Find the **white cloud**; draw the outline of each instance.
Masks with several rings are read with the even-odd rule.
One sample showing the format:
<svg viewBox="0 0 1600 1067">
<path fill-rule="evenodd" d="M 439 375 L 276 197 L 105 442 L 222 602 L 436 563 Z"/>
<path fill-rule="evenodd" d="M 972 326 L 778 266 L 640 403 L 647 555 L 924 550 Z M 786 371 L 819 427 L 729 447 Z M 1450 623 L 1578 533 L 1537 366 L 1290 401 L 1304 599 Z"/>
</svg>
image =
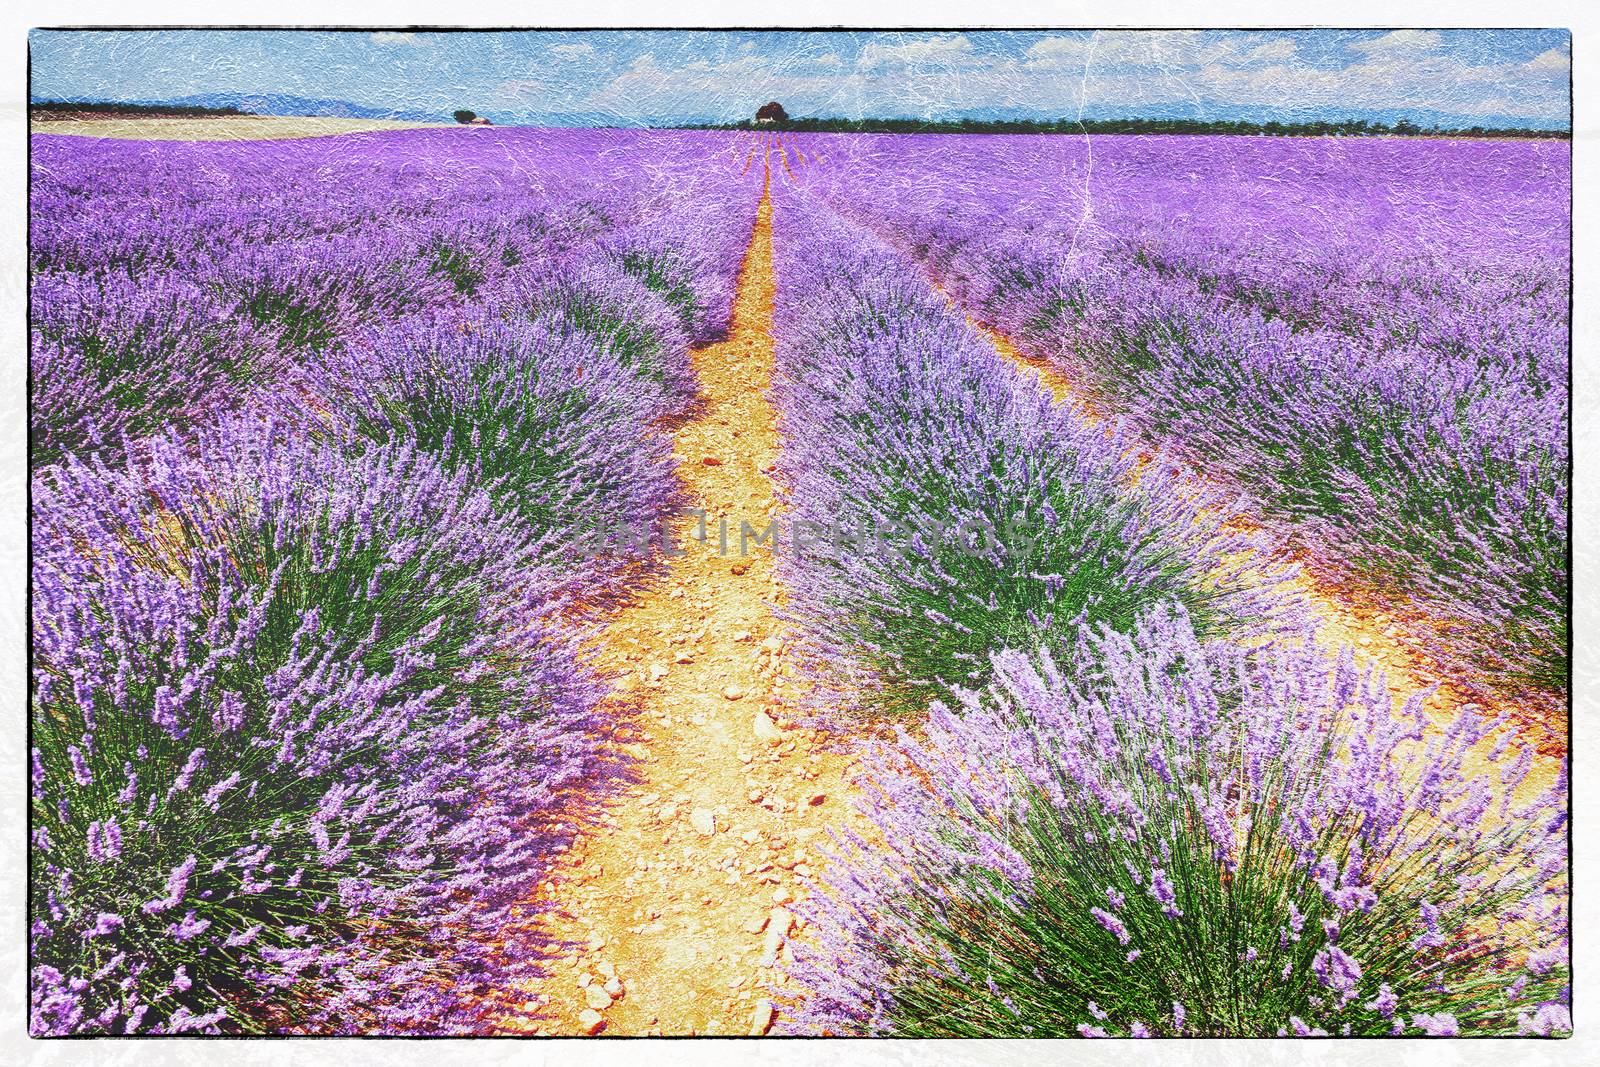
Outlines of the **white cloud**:
<svg viewBox="0 0 1600 1067">
<path fill-rule="evenodd" d="M 1099 31 L 1085 37 L 1045 37 L 1025 51 L 1025 66 L 1033 69 L 1082 70 L 1086 63 L 1096 69 L 1131 66 L 1154 66 L 1165 68 L 1200 67 L 1214 62 L 1255 63 L 1287 59 L 1295 55 L 1295 44 L 1287 38 L 1277 38 L 1260 44 L 1247 53 L 1240 50 L 1250 39 L 1204 31 L 1185 30 L 1181 31 Z"/>
<path fill-rule="evenodd" d="M 1358 40 L 1347 45 L 1350 50 L 1376 56 L 1412 56 L 1425 54 L 1433 51 L 1442 43 L 1443 37 L 1438 31 L 1405 29 L 1392 31 L 1377 38 Z"/>
<path fill-rule="evenodd" d="M 1127 31 L 1103 35 L 1118 60 L 1125 62 L 1148 62 L 1166 66 L 1196 66 L 1218 61 L 1236 54 L 1235 41 L 1227 36 L 1201 30 L 1147 32 Z"/>
<path fill-rule="evenodd" d="M 490 102 L 495 105 L 511 107 L 540 105 L 547 102 L 552 94 L 551 86 L 534 79 L 516 79 L 500 83 L 490 94 Z"/>
<path fill-rule="evenodd" d="M 1076 66 L 1081 67 L 1088 52 L 1089 42 L 1086 38 L 1063 37 L 1046 37 L 1029 47 L 1024 54 L 1027 65 L 1042 68 L 1049 68 L 1061 66 Z"/>
<path fill-rule="evenodd" d="M 1384 53 L 1342 69 L 1284 65 L 1249 70 L 1214 64 L 1194 73 L 1188 80 L 1200 97 L 1211 102 L 1250 106 L 1283 106 L 1287 101 L 1301 107 L 1340 110 L 1415 109 L 1465 117 L 1508 116 L 1519 118 L 1558 118 L 1566 114 L 1566 87 L 1526 64 L 1474 65 L 1444 54 L 1401 56 Z"/>
<path fill-rule="evenodd" d="M 1280 62 L 1294 58 L 1297 53 L 1297 47 L 1294 41 L 1288 38 L 1277 38 L 1259 45 L 1248 53 L 1243 60 L 1248 63 L 1261 63 Z"/>
<path fill-rule="evenodd" d="M 378 31 L 371 34 L 369 39 L 375 44 L 386 47 L 402 46 L 421 47 L 425 43 L 412 32 Z"/>
<path fill-rule="evenodd" d="M 986 61 L 977 54 L 970 40 L 962 35 L 953 35 L 911 40 L 895 44 L 880 44 L 873 40 L 863 48 L 857 63 L 858 69 L 871 70 L 895 66 L 918 67 L 962 67 L 982 64 Z"/>
<path fill-rule="evenodd" d="M 1540 71 L 1563 72 L 1570 70 L 1571 62 L 1570 54 L 1566 49 L 1558 48 L 1553 48 L 1537 55 L 1525 65 L 1531 70 Z"/>
<path fill-rule="evenodd" d="M 552 45 L 548 50 L 550 54 L 559 58 L 573 60 L 591 57 L 597 53 L 594 46 L 585 42 Z"/>
</svg>

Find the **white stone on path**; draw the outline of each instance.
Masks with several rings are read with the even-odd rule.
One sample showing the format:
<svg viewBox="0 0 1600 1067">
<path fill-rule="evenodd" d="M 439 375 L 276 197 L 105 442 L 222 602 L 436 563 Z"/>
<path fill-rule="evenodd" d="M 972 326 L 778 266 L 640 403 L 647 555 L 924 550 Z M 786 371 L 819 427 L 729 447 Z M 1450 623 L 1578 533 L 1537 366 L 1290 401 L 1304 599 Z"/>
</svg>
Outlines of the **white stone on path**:
<svg viewBox="0 0 1600 1067">
<path fill-rule="evenodd" d="M 765 711 L 759 709 L 754 713 L 753 724 L 753 731 L 757 739 L 766 742 L 775 742 L 782 739 L 782 731 L 775 722 Z"/>
</svg>

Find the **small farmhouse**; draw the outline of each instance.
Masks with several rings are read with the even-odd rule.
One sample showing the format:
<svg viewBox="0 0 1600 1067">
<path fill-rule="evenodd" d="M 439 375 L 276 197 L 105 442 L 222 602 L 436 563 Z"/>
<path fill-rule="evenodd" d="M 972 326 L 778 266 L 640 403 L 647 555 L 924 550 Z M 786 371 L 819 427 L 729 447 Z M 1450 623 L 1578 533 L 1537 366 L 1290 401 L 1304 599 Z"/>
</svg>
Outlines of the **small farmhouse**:
<svg viewBox="0 0 1600 1067">
<path fill-rule="evenodd" d="M 756 114 L 756 124 L 772 124 L 786 121 L 788 116 L 781 104 L 775 101 L 771 101 L 759 108 Z"/>
</svg>

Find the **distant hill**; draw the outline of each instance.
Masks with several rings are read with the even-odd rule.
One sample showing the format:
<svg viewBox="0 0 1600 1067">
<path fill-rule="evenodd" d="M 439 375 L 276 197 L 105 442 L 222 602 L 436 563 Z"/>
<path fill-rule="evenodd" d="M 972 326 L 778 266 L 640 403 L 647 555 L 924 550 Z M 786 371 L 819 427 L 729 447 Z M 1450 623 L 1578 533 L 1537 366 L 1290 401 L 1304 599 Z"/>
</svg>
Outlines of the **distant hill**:
<svg viewBox="0 0 1600 1067">
<path fill-rule="evenodd" d="M 307 98 L 285 94 L 255 94 L 220 92 L 157 100 L 127 101 L 35 101 L 29 106 L 36 111 L 65 112 L 74 111 L 139 114 L 235 115 L 240 114 L 303 117 L 386 119 L 410 122 L 450 122 L 449 113 L 434 113 L 409 109 L 388 109 L 355 104 L 344 100 Z"/>
<path fill-rule="evenodd" d="M 451 122 L 450 114 L 406 109 L 392 109 L 360 105 L 345 100 L 307 98 L 285 94 L 251 94 L 220 92 L 183 97 L 159 103 L 210 108 L 231 108 L 251 114 L 302 117 L 321 117 L 387 119 L 418 122 Z"/>
</svg>

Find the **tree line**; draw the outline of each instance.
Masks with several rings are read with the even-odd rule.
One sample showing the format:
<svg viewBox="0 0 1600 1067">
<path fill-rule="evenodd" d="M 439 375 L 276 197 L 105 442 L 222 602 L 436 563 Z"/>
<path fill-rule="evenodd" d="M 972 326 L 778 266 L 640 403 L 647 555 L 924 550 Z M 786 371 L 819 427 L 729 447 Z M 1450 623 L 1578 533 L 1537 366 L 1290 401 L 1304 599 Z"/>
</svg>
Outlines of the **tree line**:
<svg viewBox="0 0 1600 1067">
<path fill-rule="evenodd" d="M 1422 126 L 1404 119 L 1391 124 L 1364 120 L 1319 121 L 1294 123 L 1164 118 L 1017 120 L 950 119 L 946 120 L 898 119 L 790 118 L 758 125 L 752 120 L 685 127 L 696 129 L 773 129 L 798 132 L 1040 134 L 1223 134 L 1270 136 L 1402 136 L 1512 138 L 1570 138 L 1569 131 L 1520 128 Z"/>
<path fill-rule="evenodd" d="M 250 114 L 232 106 L 212 107 L 188 105 L 105 102 L 45 101 L 30 103 L 30 111 L 53 113 L 83 113 L 186 117 L 207 116 L 237 116 Z"/>
</svg>

